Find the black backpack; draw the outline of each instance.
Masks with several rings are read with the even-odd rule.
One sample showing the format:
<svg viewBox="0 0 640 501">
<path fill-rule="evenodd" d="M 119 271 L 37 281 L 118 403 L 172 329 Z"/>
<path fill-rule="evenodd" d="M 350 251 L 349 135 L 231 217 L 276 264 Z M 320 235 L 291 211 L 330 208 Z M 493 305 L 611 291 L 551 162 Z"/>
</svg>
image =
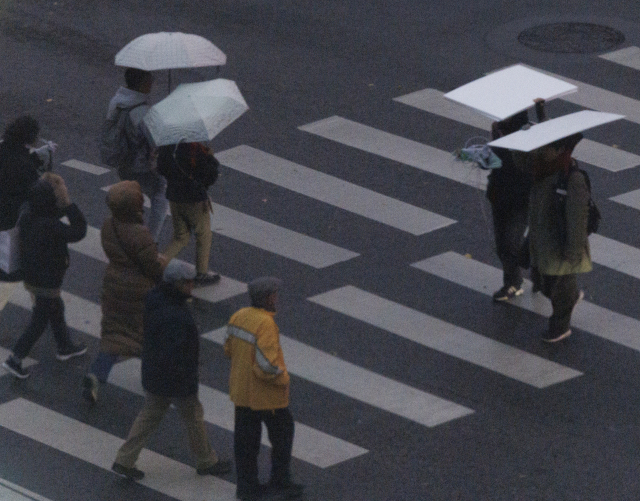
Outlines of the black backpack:
<svg viewBox="0 0 640 501">
<path fill-rule="evenodd" d="M 576 165 L 578 164 L 574 162 L 567 173 L 561 172 L 558 178 L 555 189 L 556 198 L 556 202 L 560 216 L 558 223 L 560 231 L 560 236 L 563 246 L 566 242 L 566 225 L 565 214 L 567 191 L 568 180 L 573 172 L 578 171 L 583 175 L 590 194 L 588 206 L 587 235 L 597 232 L 601 219 L 601 214 L 591 195 L 591 186 L 590 179 L 587 172 Z"/>
</svg>

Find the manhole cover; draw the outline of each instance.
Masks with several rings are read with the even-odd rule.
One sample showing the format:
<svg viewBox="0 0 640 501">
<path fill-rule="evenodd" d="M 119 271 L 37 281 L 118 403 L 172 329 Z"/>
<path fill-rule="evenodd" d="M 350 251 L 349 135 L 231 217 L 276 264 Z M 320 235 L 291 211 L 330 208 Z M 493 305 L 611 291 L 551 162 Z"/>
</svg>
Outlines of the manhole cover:
<svg viewBox="0 0 640 501">
<path fill-rule="evenodd" d="M 530 48 L 541 51 L 559 53 L 589 53 L 609 50 L 619 45 L 625 41 L 624 34 L 610 27 L 588 23 L 572 23 L 568 22 L 540 25 L 524 30 L 518 36 L 518 42 Z"/>
</svg>

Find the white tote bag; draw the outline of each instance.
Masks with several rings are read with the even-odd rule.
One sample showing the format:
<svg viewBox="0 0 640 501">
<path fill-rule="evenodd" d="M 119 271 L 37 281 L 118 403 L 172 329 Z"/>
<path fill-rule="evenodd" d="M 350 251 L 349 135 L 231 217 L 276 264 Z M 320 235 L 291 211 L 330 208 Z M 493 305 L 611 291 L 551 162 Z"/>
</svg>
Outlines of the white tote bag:
<svg viewBox="0 0 640 501">
<path fill-rule="evenodd" d="M 12 229 L 0 232 L 0 268 L 6 273 L 12 273 L 16 271 L 20 268 L 19 241 L 19 232 L 18 225 Z"/>
</svg>

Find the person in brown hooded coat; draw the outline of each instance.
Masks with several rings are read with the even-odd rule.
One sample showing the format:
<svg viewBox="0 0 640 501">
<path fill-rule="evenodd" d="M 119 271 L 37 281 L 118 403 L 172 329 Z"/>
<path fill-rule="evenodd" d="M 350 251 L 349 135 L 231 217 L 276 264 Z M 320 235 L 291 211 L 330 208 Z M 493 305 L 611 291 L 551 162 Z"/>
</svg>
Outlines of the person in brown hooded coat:
<svg viewBox="0 0 640 501">
<path fill-rule="evenodd" d="M 107 197 L 107 203 L 112 215 L 105 220 L 101 232 L 102 246 L 109 260 L 104 276 L 101 299 L 102 313 L 100 350 L 88 373 L 83 379 L 83 396 L 94 404 L 97 400 L 99 382 L 105 383 L 112 367 L 121 357 L 139 357 L 142 351 L 143 331 L 143 312 L 145 296 L 161 279 L 166 260 L 158 251 L 150 232 L 143 222 L 143 195 L 139 184 L 135 181 L 121 181 L 110 188 Z"/>
</svg>

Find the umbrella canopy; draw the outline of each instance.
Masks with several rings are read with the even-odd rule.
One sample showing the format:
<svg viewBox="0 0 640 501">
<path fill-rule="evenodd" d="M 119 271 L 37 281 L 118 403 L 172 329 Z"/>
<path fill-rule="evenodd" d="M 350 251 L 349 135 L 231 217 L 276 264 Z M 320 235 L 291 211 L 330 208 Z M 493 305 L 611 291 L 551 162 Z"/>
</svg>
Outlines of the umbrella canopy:
<svg viewBox="0 0 640 501">
<path fill-rule="evenodd" d="M 534 99 L 542 98 L 547 101 L 578 90 L 574 85 L 519 64 L 492 73 L 462 86 L 444 95 L 444 97 L 469 107 L 482 114 L 494 120 L 503 120 L 534 105 Z"/>
<path fill-rule="evenodd" d="M 224 79 L 218 79 L 199 83 L 181 84 L 167 97 L 150 108 L 143 120 L 156 146 L 175 144 L 182 142 L 202 142 L 210 140 L 245 112 L 249 108 L 234 81 Z"/>
<path fill-rule="evenodd" d="M 489 146 L 498 147 L 519 151 L 528 152 L 564 138 L 600 125 L 624 118 L 623 115 L 586 110 L 574 113 L 540 123 L 532 126 L 528 129 L 518 131 L 488 143 Z"/>
<path fill-rule="evenodd" d="M 224 65 L 226 61 L 226 56 L 222 51 L 209 41 L 201 36 L 177 32 L 161 32 L 142 35 L 129 43 L 116 54 L 115 59 L 116 66 L 136 68 L 148 71 L 181 68 L 189 68 Z"/>
</svg>

